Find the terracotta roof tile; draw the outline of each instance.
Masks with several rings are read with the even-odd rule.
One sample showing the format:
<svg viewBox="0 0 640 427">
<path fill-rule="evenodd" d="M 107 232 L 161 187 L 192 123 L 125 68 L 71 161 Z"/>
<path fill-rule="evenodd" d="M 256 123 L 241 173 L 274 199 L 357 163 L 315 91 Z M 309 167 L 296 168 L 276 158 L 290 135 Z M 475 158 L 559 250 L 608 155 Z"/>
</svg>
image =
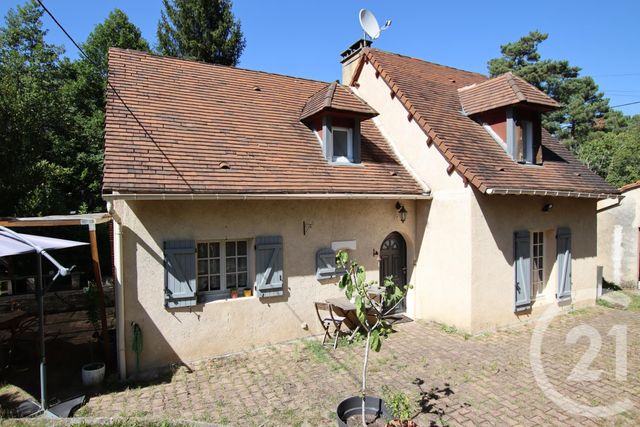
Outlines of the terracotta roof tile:
<svg viewBox="0 0 640 427">
<path fill-rule="evenodd" d="M 624 192 L 632 190 L 638 188 L 640 188 L 640 181 L 639 181 L 625 185 L 619 188 L 620 192 Z"/>
<path fill-rule="evenodd" d="M 300 113 L 310 97 L 326 87 L 327 83 L 279 75 L 156 56 L 134 51 L 111 49 L 109 53 L 109 80 L 135 115 L 135 119 L 111 89 L 107 95 L 103 192 L 140 193 L 255 193 L 264 194 L 299 193 L 310 194 L 349 193 L 421 195 L 426 192 L 402 166 L 385 139 L 370 119 L 362 122 L 362 166 L 331 166 L 324 158 L 320 143 L 312 130 L 300 121 Z M 351 96 L 339 95 L 337 105 L 355 103 Z"/>
<path fill-rule="evenodd" d="M 526 104 L 534 106 L 541 110 L 550 110 L 560 107 L 559 103 L 524 80 L 509 72 L 504 74 L 480 83 L 476 83 L 458 89 L 458 93 L 463 110 L 467 114 L 473 114 L 490 110 L 510 105 L 522 104 Z"/>
<path fill-rule="evenodd" d="M 458 89 L 471 85 L 486 82 L 487 78 L 480 74 L 461 70 L 374 49 L 366 48 L 362 59 L 371 63 L 408 110 L 414 112 L 414 119 L 433 140 L 434 144 L 451 162 L 455 159 L 458 172 L 482 192 L 500 190 L 575 192 L 599 194 L 617 194 L 618 190 L 614 188 L 576 159 L 568 149 L 543 129 L 542 136 L 543 166 L 523 165 L 513 161 L 508 155 L 479 124 L 462 113 Z"/>
<path fill-rule="evenodd" d="M 346 87 L 335 82 L 328 84 L 310 97 L 306 103 L 300 116 L 301 121 L 307 119 L 323 111 L 338 111 L 352 113 L 361 117 L 366 118 L 374 117 L 379 114 L 364 101 L 352 92 L 350 88 Z"/>
</svg>

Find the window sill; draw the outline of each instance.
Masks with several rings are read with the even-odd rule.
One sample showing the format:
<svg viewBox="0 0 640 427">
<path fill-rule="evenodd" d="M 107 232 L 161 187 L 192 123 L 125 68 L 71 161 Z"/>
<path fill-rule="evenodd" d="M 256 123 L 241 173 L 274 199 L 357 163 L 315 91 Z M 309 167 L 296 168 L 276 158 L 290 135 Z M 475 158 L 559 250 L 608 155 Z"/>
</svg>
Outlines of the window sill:
<svg viewBox="0 0 640 427">
<path fill-rule="evenodd" d="M 330 161 L 329 164 L 331 166 L 340 166 L 359 167 L 363 167 L 365 166 L 361 163 L 355 163 L 347 161 Z"/>
<path fill-rule="evenodd" d="M 529 167 L 533 167 L 538 168 L 543 166 L 543 164 L 526 162 L 527 161 L 517 161 L 518 164 L 522 166 Z"/>
<path fill-rule="evenodd" d="M 204 304 L 204 305 L 212 303 L 221 303 L 233 301 L 254 299 L 258 297 L 253 292 L 251 296 L 239 296 L 236 298 L 231 298 L 230 296 L 224 295 L 206 294 L 202 294 L 198 295 L 198 304 Z"/>
</svg>

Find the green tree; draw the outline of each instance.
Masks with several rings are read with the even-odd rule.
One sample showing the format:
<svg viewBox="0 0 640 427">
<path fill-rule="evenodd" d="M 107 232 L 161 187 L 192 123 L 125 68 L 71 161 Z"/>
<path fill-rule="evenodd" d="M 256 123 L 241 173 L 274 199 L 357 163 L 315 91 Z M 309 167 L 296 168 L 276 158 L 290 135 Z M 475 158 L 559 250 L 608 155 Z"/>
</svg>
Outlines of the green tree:
<svg viewBox="0 0 640 427">
<path fill-rule="evenodd" d="M 543 115 L 543 126 L 562 140 L 575 150 L 587 137 L 598 120 L 604 116 L 609 110 L 609 102 L 599 90 L 598 86 L 590 76 L 579 77 L 580 67 L 571 66 L 567 60 L 556 60 L 542 59 L 538 51 L 538 46 L 548 38 L 548 34 L 533 31 L 515 42 L 509 43 L 500 47 L 503 56 L 489 60 L 488 65 L 489 72 L 492 77 L 511 71 L 549 95 L 563 105 L 562 109 Z"/>
<path fill-rule="evenodd" d="M 106 71 L 106 55 L 109 46 L 149 50 L 148 44 L 142 39 L 139 31 L 120 10 L 113 11 L 103 24 L 97 26 L 83 46 L 92 59 L 72 62 L 62 57 L 64 49 L 46 42 L 47 31 L 43 29 L 42 18 L 43 12 L 33 0 L 7 13 L 4 26 L 0 27 L 0 215 L 13 215 L 24 216 L 99 210 L 103 208 L 101 192 Z"/>
<path fill-rule="evenodd" d="M 640 141 L 640 115 L 625 119 L 625 125 L 606 131 L 594 132 L 579 148 L 578 157 L 595 172 L 617 187 L 640 180 Z"/>
<path fill-rule="evenodd" d="M 4 26 L 0 27 L 0 215 L 32 215 L 62 210 L 70 187 L 68 183 L 71 172 L 69 168 L 57 162 L 58 156 L 65 152 L 64 144 L 68 114 L 66 107 L 60 99 L 63 77 L 62 47 L 48 44 L 45 39 L 47 31 L 43 29 L 41 18 L 43 13 L 33 0 L 7 12 Z"/>
<path fill-rule="evenodd" d="M 161 18 L 158 24 L 157 34 L 158 40 L 158 49 L 161 54 L 212 63 L 233 66 L 237 65 L 245 46 L 245 41 L 239 20 L 235 19 L 232 13 L 232 0 L 163 0 L 164 9 L 161 13 Z"/>
</svg>

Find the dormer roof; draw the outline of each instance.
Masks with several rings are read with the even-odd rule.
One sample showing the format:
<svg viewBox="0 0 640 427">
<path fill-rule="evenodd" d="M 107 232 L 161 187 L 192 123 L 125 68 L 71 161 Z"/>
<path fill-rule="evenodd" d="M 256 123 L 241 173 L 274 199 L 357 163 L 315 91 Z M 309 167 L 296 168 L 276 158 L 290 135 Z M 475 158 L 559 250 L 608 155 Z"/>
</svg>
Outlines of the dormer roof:
<svg viewBox="0 0 640 427">
<path fill-rule="evenodd" d="M 510 72 L 498 76 L 480 83 L 476 83 L 458 89 L 458 93 L 463 110 L 467 115 L 471 115 L 507 106 L 514 106 L 518 105 L 523 106 L 539 111 L 549 111 L 560 107 L 559 103 L 526 81 Z"/>
<path fill-rule="evenodd" d="M 366 119 L 374 117 L 379 114 L 363 100 L 352 92 L 349 88 L 340 84 L 333 82 L 323 87 L 310 97 L 305 104 L 300 116 L 300 120 L 303 121 L 323 111 L 342 112 Z"/>
</svg>

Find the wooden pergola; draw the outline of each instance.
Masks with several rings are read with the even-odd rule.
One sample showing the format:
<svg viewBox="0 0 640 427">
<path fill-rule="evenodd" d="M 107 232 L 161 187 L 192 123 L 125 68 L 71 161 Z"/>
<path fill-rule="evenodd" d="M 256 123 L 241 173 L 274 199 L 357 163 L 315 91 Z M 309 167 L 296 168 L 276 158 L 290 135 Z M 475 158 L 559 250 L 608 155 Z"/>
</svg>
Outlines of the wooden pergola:
<svg viewBox="0 0 640 427">
<path fill-rule="evenodd" d="M 109 213 L 94 213 L 90 214 L 53 215 L 40 217 L 0 218 L 0 226 L 13 228 L 22 227 L 50 227 L 73 226 L 87 226 L 89 233 L 89 240 L 94 276 L 100 299 L 100 307 L 101 325 L 103 340 L 103 348 L 105 361 L 109 366 L 111 363 L 109 351 L 108 332 L 102 276 L 99 260 L 96 233 L 96 225 L 109 222 L 112 218 Z"/>
</svg>

